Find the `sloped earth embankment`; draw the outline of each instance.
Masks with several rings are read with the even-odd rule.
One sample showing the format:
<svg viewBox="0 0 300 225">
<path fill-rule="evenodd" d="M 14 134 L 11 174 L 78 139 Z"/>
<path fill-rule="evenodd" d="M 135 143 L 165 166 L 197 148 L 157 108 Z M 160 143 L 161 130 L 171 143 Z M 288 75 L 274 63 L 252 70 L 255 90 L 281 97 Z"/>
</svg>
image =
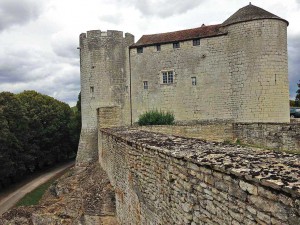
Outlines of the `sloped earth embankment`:
<svg viewBox="0 0 300 225">
<path fill-rule="evenodd" d="M 23 225 L 58 225 L 62 224 L 67 225 L 73 225 L 77 224 L 84 225 L 90 224 L 111 225 L 118 225 L 115 215 L 115 195 L 113 189 L 105 172 L 101 169 L 99 165 L 95 164 L 85 168 L 80 168 L 76 167 L 72 169 L 55 182 L 48 190 L 43 197 L 39 205 L 35 206 L 28 206 L 16 207 L 5 213 L 0 218 L 0 224 Z"/>
</svg>

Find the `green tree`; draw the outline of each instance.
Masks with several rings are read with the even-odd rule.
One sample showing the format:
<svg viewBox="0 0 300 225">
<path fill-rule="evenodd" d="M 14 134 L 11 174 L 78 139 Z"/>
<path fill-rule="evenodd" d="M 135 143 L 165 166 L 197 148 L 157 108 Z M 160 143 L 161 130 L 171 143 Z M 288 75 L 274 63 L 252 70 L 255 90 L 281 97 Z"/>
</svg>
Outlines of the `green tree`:
<svg viewBox="0 0 300 225">
<path fill-rule="evenodd" d="M 298 90 L 296 92 L 297 94 L 295 98 L 295 106 L 300 107 L 300 79 L 298 84 L 297 82 Z"/>
<path fill-rule="evenodd" d="M 0 187 L 19 179 L 26 173 L 26 153 L 24 152 L 23 143 L 27 141 L 25 133 L 26 134 L 28 130 L 28 119 L 26 118 L 24 109 L 19 101 L 14 94 L 7 92 L 1 92 L 0 95 Z"/>
<path fill-rule="evenodd" d="M 57 162 L 67 160 L 76 156 L 80 129 L 81 125 L 80 116 L 80 109 L 73 112 L 70 107 L 66 104 L 46 95 L 43 95 L 34 91 L 25 91 L 16 95 L 11 93 L 5 92 L 0 93 L 0 188 L 5 186 L 10 183 L 15 181 L 27 174 L 44 167 L 53 165 Z"/>
<path fill-rule="evenodd" d="M 77 103 L 75 107 L 73 107 L 73 112 L 71 117 L 70 126 L 69 124 L 70 131 L 70 135 L 73 149 L 76 149 L 76 153 L 77 151 L 79 142 L 81 127 L 81 93 L 79 93 Z"/>
<path fill-rule="evenodd" d="M 59 161 L 65 160 L 74 155 L 74 150 L 72 149 L 70 137 L 69 126 L 72 112 L 69 106 L 66 104 L 46 95 L 43 95 L 34 91 L 25 91 L 17 95 L 18 97 L 25 108 L 26 117 L 30 118 L 29 123 L 28 142 L 26 148 L 28 154 L 36 158 L 31 164 L 33 171 L 36 167 L 41 168 L 45 166 L 51 165 Z"/>
</svg>

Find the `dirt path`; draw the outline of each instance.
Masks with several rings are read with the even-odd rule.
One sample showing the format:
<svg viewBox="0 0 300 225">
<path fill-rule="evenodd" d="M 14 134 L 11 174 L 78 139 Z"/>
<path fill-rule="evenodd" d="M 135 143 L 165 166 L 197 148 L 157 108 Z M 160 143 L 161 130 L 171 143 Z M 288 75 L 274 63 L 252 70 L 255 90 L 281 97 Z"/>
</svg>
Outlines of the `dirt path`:
<svg viewBox="0 0 300 225">
<path fill-rule="evenodd" d="M 0 216 L 5 212 L 15 205 L 18 201 L 28 193 L 35 189 L 37 187 L 46 182 L 60 173 L 65 170 L 73 166 L 75 162 L 73 161 L 66 164 L 64 164 L 40 175 L 17 189 L 18 190 L 14 190 L 10 193 L 8 193 L 0 199 Z"/>
</svg>

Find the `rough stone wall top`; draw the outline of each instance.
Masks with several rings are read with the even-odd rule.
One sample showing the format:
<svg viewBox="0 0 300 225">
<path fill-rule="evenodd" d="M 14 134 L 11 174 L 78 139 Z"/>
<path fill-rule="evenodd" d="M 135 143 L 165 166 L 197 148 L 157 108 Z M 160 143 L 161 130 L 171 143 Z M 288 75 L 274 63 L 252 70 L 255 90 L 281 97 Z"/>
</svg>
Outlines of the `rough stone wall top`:
<svg viewBox="0 0 300 225">
<path fill-rule="evenodd" d="M 226 20 L 227 21 L 224 21 L 222 25 L 225 26 L 237 23 L 255 20 L 264 19 L 276 19 L 281 20 L 287 23 L 288 26 L 288 21 L 285 20 L 263 9 L 253 5 L 250 2 L 250 4 L 240 9 Z"/>
<path fill-rule="evenodd" d="M 244 179 L 250 182 L 257 183 L 268 188 L 282 191 L 296 198 L 300 198 L 300 156 L 296 154 L 291 154 L 252 148 L 229 144 L 219 143 L 190 138 L 186 138 L 149 132 L 137 130 L 138 129 L 115 128 L 109 129 L 107 128 L 100 131 L 116 136 L 125 141 L 130 145 L 134 145 L 153 150 L 177 158 L 186 160 L 205 167 Z"/>
</svg>

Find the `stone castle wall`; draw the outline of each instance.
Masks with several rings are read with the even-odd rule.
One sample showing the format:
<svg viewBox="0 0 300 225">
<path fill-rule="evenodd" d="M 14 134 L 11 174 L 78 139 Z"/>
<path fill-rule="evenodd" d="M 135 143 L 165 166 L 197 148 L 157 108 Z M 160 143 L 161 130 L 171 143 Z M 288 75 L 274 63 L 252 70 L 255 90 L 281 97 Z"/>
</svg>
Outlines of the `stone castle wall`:
<svg viewBox="0 0 300 225">
<path fill-rule="evenodd" d="M 100 114 L 105 107 L 118 107 L 120 111 L 118 115 L 118 125 L 130 124 L 129 109 L 129 97 L 130 89 L 128 55 L 128 48 L 134 41 L 134 37 L 130 34 L 126 33 L 123 38 L 123 32 L 117 31 L 111 31 L 103 32 L 99 30 L 94 30 L 80 35 L 80 61 L 81 83 L 81 100 L 82 122 L 82 128 L 77 158 L 77 163 L 87 163 L 96 160 L 97 147 L 97 109 L 100 108 Z M 101 122 L 106 123 L 104 120 L 98 120 Z"/>
<path fill-rule="evenodd" d="M 89 31 L 85 34 L 80 34 L 80 53 L 82 128 L 77 161 L 96 160 L 97 149 L 93 146 L 97 146 L 97 110 L 111 107 L 118 108 L 116 126 L 129 125 L 137 121 L 139 116 L 144 112 L 154 109 L 173 112 L 177 122 L 206 121 L 263 122 L 275 122 L 284 123 L 289 122 L 289 101 L 287 67 L 287 23 L 281 20 L 273 19 L 260 19 L 223 26 L 218 36 L 200 38 L 200 45 L 193 46 L 193 40 L 179 41 L 180 48 L 173 48 L 173 43 L 161 43 L 159 52 L 156 45 L 150 46 L 143 46 L 143 53 L 137 53 L 137 48 L 133 46 L 134 40 L 133 35 L 126 33 L 124 38 L 122 31 L 111 31 L 103 32 L 99 30 Z M 162 71 L 173 71 L 174 77 L 174 82 L 169 84 L 163 84 Z M 106 123 L 104 118 L 109 118 L 101 113 L 100 123 Z M 148 82 L 147 89 L 144 88 L 144 82 Z M 196 84 L 191 83 L 195 78 Z"/>
<path fill-rule="evenodd" d="M 196 138 L 204 140 L 222 142 L 230 141 L 231 143 L 233 140 L 233 126 L 232 122 L 202 122 L 197 124 L 189 125 L 166 125 L 144 126 L 137 126 L 136 128 L 140 130 L 172 135 L 185 137 L 190 138 Z"/>
<path fill-rule="evenodd" d="M 287 62 L 287 43 L 286 22 L 279 20 L 265 19 L 243 22 L 223 27 L 225 35 L 200 39 L 200 45 L 193 46 L 193 40 L 180 41 L 180 48 L 173 48 L 173 43 L 161 44 L 161 49 L 157 52 L 157 46 L 145 46 L 142 53 L 137 53 L 137 48 L 130 48 L 132 79 L 132 99 L 133 121 L 136 122 L 141 114 L 152 109 L 164 110 L 173 112 L 177 121 L 208 120 L 226 120 L 230 119 L 236 122 L 289 122 L 289 102 Z M 174 71 L 174 82 L 170 84 L 162 84 L 162 71 Z M 143 84 L 144 80 L 148 82 L 148 89 L 144 89 Z M 192 77 L 196 78 L 196 85 L 192 85 Z"/>
<path fill-rule="evenodd" d="M 107 173 L 116 193 L 116 206 L 117 214 L 120 224 L 139 224 L 143 225 L 154 224 L 176 224 L 180 225 L 189 224 L 288 224 L 300 224 L 300 208 L 299 163 L 300 159 L 298 155 L 282 153 L 276 153 L 269 151 L 258 151 L 253 149 L 208 142 L 195 139 L 178 137 L 129 129 L 113 128 L 115 129 L 102 129 L 99 149 L 100 163 Z"/>
<path fill-rule="evenodd" d="M 300 154 L 300 123 L 281 124 L 273 123 L 233 123 L 234 139 L 237 140 L 237 139 L 242 143 L 249 144 L 255 146 L 269 148 L 274 150 L 283 151 L 288 151 L 295 152 Z"/>
<path fill-rule="evenodd" d="M 227 50 L 228 52 L 229 71 L 232 78 L 232 87 L 233 117 L 235 122 L 289 122 L 289 97 L 287 55 L 287 25 L 285 21 L 267 19 L 265 20 L 256 20 L 243 23 L 234 24 L 227 27 L 229 41 Z"/>
<path fill-rule="evenodd" d="M 155 109 L 173 112 L 177 121 L 181 121 L 223 119 L 232 119 L 231 98 L 232 94 L 231 87 L 231 78 L 229 74 L 227 51 L 228 36 L 219 36 L 219 37 L 202 38 L 199 46 L 193 46 L 193 40 L 183 41 L 180 42 L 180 48 L 173 48 L 173 43 L 165 44 L 161 44 L 161 50 L 157 51 L 156 46 L 143 47 L 143 53 L 137 53 L 136 47 L 130 50 L 132 74 L 132 97 L 133 119 L 134 123 L 138 120 L 138 116 L 147 111 Z M 170 84 L 162 84 L 162 71 L 174 71 L 174 82 Z M 148 89 L 144 89 L 143 84 L 144 80 L 148 82 Z M 192 77 L 196 77 L 196 85 L 192 85 Z"/>
<path fill-rule="evenodd" d="M 168 126 L 164 125 L 156 126 L 147 126 L 137 127 L 137 129 L 148 131 L 192 138 L 196 138 L 204 140 L 222 142 L 235 142 L 248 145 L 280 151 L 288 151 L 298 153 L 300 153 L 300 123 L 249 123 L 234 123 L 227 121 L 229 122 L 219 122 L 215 123 L 211 122 L 204 122 L 192 125 L 176 125 Z"/>
</svg>

